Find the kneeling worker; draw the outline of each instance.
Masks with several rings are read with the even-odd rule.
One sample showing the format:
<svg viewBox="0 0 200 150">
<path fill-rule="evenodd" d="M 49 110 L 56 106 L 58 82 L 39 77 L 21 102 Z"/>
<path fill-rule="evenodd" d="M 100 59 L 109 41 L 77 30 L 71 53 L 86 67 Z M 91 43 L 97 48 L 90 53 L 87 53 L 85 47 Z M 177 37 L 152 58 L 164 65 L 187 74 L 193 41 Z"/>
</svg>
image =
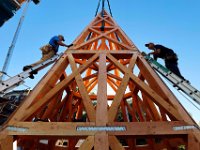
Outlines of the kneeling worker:
<svg viewBox="0 0 200 150">
<path fill-rule="evenodd" d="M 178 67 L 178 58 L 176 54 L 173 50 L 165 47 L 161 45 L 156 45 L 153 43 L 149 43 L 144 45 L 149 49 L 154 51 L 152 52 L 151 52 L 147 55 L 153 55 L 154 59 L 154 60 L 158 60 L 156 59 L 159 58 L 164 59 L 166 68 L 167 68 L 182 79 L 185 80 L 185 79 L 181 74 Z"/>
<path fill-rule="evenodd" d="M 73 44 L 67 45 L 64 43 L 62 42 L 65 41 L 64 36 L 60 35 L 56 36 L 55 36 L 51 38 L 48 44 L 43 46 L 43 47 L 40 48 L 42 52 L 42 58 L 38 61 L 34 63 L 23 67 L 23 71 L 25 71 L 35 66 L 36 66 L 41 63 L 47 60 L 48 59 L 52 58 L 53 56 L 57 54 L 59 47 L 60 46 L 68 47 L 73 46 Z M 29 77 L 32 79 L 35 77 L 32 75 L 38 73 L 36 72 L 38 71 L 34 72 L 34 70 Z"/>
</svg>

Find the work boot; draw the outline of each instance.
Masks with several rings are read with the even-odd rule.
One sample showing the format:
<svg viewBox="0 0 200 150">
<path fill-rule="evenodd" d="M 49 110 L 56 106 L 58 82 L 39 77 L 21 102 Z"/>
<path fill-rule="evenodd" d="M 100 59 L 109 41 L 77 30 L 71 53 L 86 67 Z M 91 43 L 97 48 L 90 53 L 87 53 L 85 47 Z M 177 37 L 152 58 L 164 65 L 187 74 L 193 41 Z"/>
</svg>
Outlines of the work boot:
<svg viewBox="0 0 200 150">
<path fill-rule="evenodd" d="M 189 80 L 185 80 L 185 81 L 187 84 L 191 84 Z"/>
<path fill-rule="evenodd" d="M 23 67 L 23 71 L 25 71 L 33 67 L 28 65 Z"/>
<path fill-rule="evenodd" d="M 31 70 L 31 74 L 37 74 L 39 72 L 37 70 L 33 70 L 32 72 Z"/>
<path fill-rule="evenodd" d="M 34 79 L 34 75 L 32 74 L 30 74 L 29 78 L 32 79 Z"/>
</svg>

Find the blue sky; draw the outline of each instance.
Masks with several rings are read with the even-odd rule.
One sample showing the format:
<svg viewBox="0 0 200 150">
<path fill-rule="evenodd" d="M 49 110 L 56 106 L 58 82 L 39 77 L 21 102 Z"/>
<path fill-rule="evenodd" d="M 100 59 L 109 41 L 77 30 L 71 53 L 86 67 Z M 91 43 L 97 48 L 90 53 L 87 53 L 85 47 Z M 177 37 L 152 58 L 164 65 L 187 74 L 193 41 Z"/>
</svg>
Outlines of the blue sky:
<svg viewBox="0 0 200 150">
<path fill-rule="evenodd" d="M 200 0 L 194 0 L 190 1 L 186 0 L 126 0 L 122 1 L 116 0 L 110 0 L 113 16 L 115 20 L 132 40 L 141 51 L 149 52 L 144 46 L 145 43 L 150 42 L 158 43 L 173 49 L 179 55 L 179 67 L 183 76 L 189 80 L 197 89 L 200 89 L 200 82 L 199 78 L 200 74 L 200 60 L 199 62 L 200 50 L 198 45 L 200 42 Z M 41 56 L 39 48 L 40 47 L 48 42 L 51 37 L 58 34 L 64 34 L 67 44 L 71 43 L 94 18 L 98 0 L 82 0 L 78 1 L 70 0 L 62 0 L 56 1 L 48 0 L 42 0 L 39 5 L 34 5 L 32 2 L 29 8 L 16 45 L 14 51 L 7 73 L 12 76 L 19 73 L 24 65 L 30 64 L 38 60 Z M 10 45 L 20 17 L 22 10 L 19 10 L 14 17 L 4 24 L 0 29 L 0 69 L 2 68 L 6 55 L 7 50 Z M 195 119 L 199 121 L 200 119 L 200 111 L 195 108 L 191 105 L 181 96 L 177 92 L 173 90 L 179 99 Z M 26 85 L 33 86 L 38 82 L 41 77 L 48 69 L 41 71 L 36 77 L 35 80 L 27 79 Z M 60 48 L 60 52 L 64 50 L 64 48 Z M 159 62 L 164 63 L 160 59 Z"/>
</svg>

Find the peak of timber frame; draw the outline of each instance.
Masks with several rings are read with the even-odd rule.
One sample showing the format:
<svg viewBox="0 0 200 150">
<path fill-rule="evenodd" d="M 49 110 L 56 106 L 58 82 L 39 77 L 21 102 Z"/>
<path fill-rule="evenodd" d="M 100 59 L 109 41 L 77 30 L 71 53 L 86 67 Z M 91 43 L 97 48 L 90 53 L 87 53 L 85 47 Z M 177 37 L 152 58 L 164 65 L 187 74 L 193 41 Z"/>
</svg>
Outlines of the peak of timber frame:
<svg viewBox="0 0 200 150">
<path fill-rule="evenodd" d="M 166 85 L 145 60 L 138 49 L 122 30 L 108 13 L 104 10 L 104 15 L 99 14 L 85 29 L 77 38 L 74 42 L 75 46 L 70 49 L 66 50 L 64 54 L 52 67 L 36 86 L 24 102 L 18 109 L 9 119 L 2 129 L 0 138 L 1 150 L 12 149 L 12 143 L 16 140 L 19 146 L 24 149 L 60 150 L 65 149 L 72 150 L 76 149 L 83 150 L 89 150 L 93 149 L 98 150 L 126 150 L 161 150 L 163 149 L 172 150 L 183 144 L 189 150 L 196 150 L 200 149 L 200 134 L 199 129 L 195 128 L 196 124 Z M 126 127 L 123 131 L 90 130 L 84 131 L 77 130 L 78 127 Z M 62 147 L 56 146 L 57 140 L 62 139 L 67 140 L 67 147 Z M 43 119 L 49 118 L 51 122 L 32 122 L 35 117 Z M 46 144 L 40 142 L 43 139 L 48 140 Z M 195 127 L 185 130 L 181 129 L 185 127 Z M 142 139 L 145 144 L 137 144 Z M 82 143 L 78 145 L 81 139 L 85 139 Z M 101 29 L 103 21 L 104 25 L 104 30 Z"/>
</svg>

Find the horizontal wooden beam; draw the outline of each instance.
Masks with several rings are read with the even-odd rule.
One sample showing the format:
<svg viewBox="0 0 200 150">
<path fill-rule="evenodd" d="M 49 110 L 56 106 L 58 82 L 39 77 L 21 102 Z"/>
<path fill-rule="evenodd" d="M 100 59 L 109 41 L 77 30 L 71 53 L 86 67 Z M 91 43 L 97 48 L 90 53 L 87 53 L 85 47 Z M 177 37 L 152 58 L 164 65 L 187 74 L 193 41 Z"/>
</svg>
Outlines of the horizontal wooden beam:
<svg viewBox="0 0 200 150">
<path fill-rule="evenodd" d="M 100 50 L 102 51 L 96 50 L 84 50 L 86 49 L 82 50 L 73 50 L 69 49 L 71 50 L 66 51 L 72 53 L 72 55 L 79 54 L 86 54 L 84 55 L 91 54 L 96 54 L 98 51 L 99 54 L 104 53 L 109 53 L 113 55 L 114 54 L 124 54 L 128 55 L 138 53 L 138 51 L 130 50 L 110 50 L 112 51 L 108 50 Z"/>
<path fill-rule="evenodd" d="M 137 136 L 147 135 L 151 136 L 156 135 L 178 135 L 187 134 L 193 132 L 194 128 L 198 133 L 199 131 L 192 125 L 188 125 L 187 123 L 180 121 L 176 121 L 172 122 L 133 122 L 127 123 L 119 122 L 109 123 L 106 125 L 111 126 L 118 126 L 122 127 L 124 126 L 126 127 L 126 131 L 122 132 L 109 132 L 109 135 L 139 135 Z"/>
<path fill-rule="evenodd" d="M 193 125 L 190 125 L 184 122 L 179 121 L 176 121 L 172 122 L 118 122 L 108 123 L 105 127 L 107 128 L 122 127 L 126 129 L 127 130 L 119 131 L 109 131 L 111 130 L 100 131 L 94 130 L 94 128 L 92 127 L 98 128 L 94 122 L 77 123 L 59 122 L 19 122 L 13 125 L 8 126 L 4 128 L 7 131 L 8 135 L 31 135 L 52 136 L 83 136 L 94 135 L 98 132 L 104 132 L 106 131 L 109 135 L 126 136 L 154 136 L 175 135 L 183 135 L 190 134 L 194 132 L 199 132 L 197 129 L 193 128 Z M 87 129 L 89 130 L 77 130 L 77 127 L 83 127 Z M 93 130 L 89 129 L 93 128 Z"/>
</svg>

